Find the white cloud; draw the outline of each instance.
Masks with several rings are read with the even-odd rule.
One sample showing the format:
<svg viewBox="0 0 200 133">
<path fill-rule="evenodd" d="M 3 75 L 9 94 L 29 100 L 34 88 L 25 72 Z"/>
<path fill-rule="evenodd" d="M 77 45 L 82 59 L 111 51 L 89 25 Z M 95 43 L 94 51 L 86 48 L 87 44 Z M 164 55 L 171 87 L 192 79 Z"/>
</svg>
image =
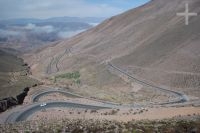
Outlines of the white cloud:
<svg viewBox="0 0 200 133">
<path fill-rule="evenodd" d="M 29 30 L 33 30 L 35 32 L 43 32 L 50 33 L 55 31 L 55 28 L 54 27 L 50 25 L 41 26 L 37 26 L 34 24 L 31 23 L 27 24 L 24 28 L 24 29 Z"/>
<path fill-rule="evenodd" d="M 4 30 L 0 29 L 0 36 L 2 37 L 13 36 L 17 36 L 21 34 L 20 32 L 11 30 Z"/>
<path fill-rule="evenodd" d="M 31 23 L 27 24 L 24 28 L 28 30 L 31 30 L 35 28 L 37 26 L 34 24 Z"/>
<path fill-rule="evenodd" d="M 47 33 L 50 33 L 55 31 L 54 27 L 50 25 L 45 25 L 47 26 L 43 26 L 39 27 L 39 30 L 43 31 Z"/>
</svg>

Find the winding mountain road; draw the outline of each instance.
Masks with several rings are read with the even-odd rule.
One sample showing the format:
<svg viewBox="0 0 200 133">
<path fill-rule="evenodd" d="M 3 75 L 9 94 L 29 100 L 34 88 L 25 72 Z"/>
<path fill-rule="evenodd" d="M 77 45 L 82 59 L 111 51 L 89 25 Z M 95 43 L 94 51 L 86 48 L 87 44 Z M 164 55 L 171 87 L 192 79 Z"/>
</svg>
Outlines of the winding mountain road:
<svg viewBox="0 0 200 133">
<path fill-rule="evenodd" d="M 89 100 L 100 103 L 101 105 L 105 105 L 111 108 L 123 107 L 127 107 L 127 105 L 122 105 L 119 103 L 112 102 L 100 100 L 98 99 L 87 97 L 82 96 L 71 92 L 65 91 L 61 89 L 54 89 L 50 90 L 44 91 L 34 94 L 32 98 L 32 102 L 39 102 L 39 99 L 44 96 L 52 93 L 59 93 L 64 95 L 68 97 L 77 98 L 81 98 Z M 133 107 L 138 107 L 140 106 L 132 105 L 128 105 L 130 108 L 130 106 Z"/>
<path fill-rule="evenodd" d="M 103 106 L 99 106 L 86 104 L 81 104 L 69 102 L 57 101 L 52 101 L 50 102 L 45 102 L 47 103 L 42 102 L 36 103 L 25 107 L 19 111 L 15 112 L 13 112 L 9 115 L 8 116 L 5 120 L 4 123 L 9 123 L 22 121 L 27 120 L 30 116 L 36 112 L 46 109 L 58 107 L 67 108 L 76 108 L 89 109 L 94 110 L 105 109 L 109 109 L 110 107 Z"/>
<path fill-rule="evenodd" d="M 74 102 L 60 101 L 39 102 L 38 102 L 40 98 L 51 93 L 61 93 L 67 96 L 77 98 L 85 98 L 85 97 L 75 94 L 61 90 L 47 90 L 49 91 L 45 91 L 38 93 L 32 97 L 32 101 L 36 103 L 34 103 L 32 104 L 19 109 L 18 111 L 14 111 L 10 113 L 4 121 L 4 123 L 9 123 L 22 121 L 26 120 L 32 115 L 36 112 L 46 109 L 58 107 L 67 108 L 76 108 L 89 109 L 93 109 L 97 110 L 102 109 L 121 108 L 128 107 L 141 107 L 143 106 L 127 105 L 121 105 L 109 102 L 88 98 L 91 100 L 92 100 L 102 103 L 98 105 L 96 105 L 75 103 Z M 164 103 L 158 104 L 160 105 L 177 103 L 181 103 L 187 101 L 184 99 L 185 100 L 181 99 L 180 100 Z M 185 96 L 183 95 L 182 95 L 183 97 Z"/>
<path fill-rule="evenodd" d="M 44 109 L 59 107 L 70 108 L 74 108 L 93 109 L 97 110 L 100 109 L 119 108 L 128 107 L 143 107 L 140 105 L 130 105 L 132 104 L 126 105 L 121 105 L 117 103 L 115 103 L 99 100 L 97 99 L 84 97 L 77 94 L 76 94 L 62 90 L 46 90 L 48 91 L 43 91 L 34 95 L 32 98 L 33 104 L 26 106 L 22 109 L 20 109 L 17 111 L 10 113 L 4 122 L 16 122 L 20 121 L 27 120 L 29 116 L 30 116 L 36 112 L 40 111 Z M 155 104 L 150 104 L 153 105 L 168 105 L 172 104 L 183 103 L 189 101 L 189 98 L 185 95 L 179 92 L 156 86 L 136 78 L 124 70 L 108 62 L 107 65 L 111 68 L 125 75 L 129 78 L 145 86 L 151 87 L 151 88 L 162 91 L 166 93 L 171 93 L 171 94 L 176 96 L 176 98 L 171 100 L 171 101 Z M 92 105 L 90 104 L 83 104 L 71 102 L 55 101 L 43 102 L 39 102 L 39 98 L 52 93 L 60 93 L 66 96 L 70 97 L 79 98 L 83 98 L 95 101 L 101 103 L 99 104 Z M 70 49 L 66 49 L 65 52 L 56 59 L 56 63 L 54 58 L 53 59 L 50 63 L 50 65 L 46 71 L 51 72 L 51 68 L 53 64 L 55 64 L 56 70 L 59 71 L 58 64 L 59 60 L 67 53 L 71 53 Z"/>
<path fill-rule="evenodd" d="M 55 68 L 55 72 L 59 72 L 60 70 L 59 66 L 58 65 L 61 59 L 66 55 L 70 53 L 70 49 L 66 49 L 64 52 L 64 53 L 61 54 L 56 57 L 52 57 L 51 61 L 50 62 L 47 67 L 46 72 L 47 74 L 51 74 L 52 72 L 52 68 L 54 67 Z"/>
<path fill-rule="evenodd" d="M 177 91 L 171 90 L 164 88 L 156 86 L 146 82 L 139 79 L 138 79 L 130 74 L 124 70 L 118 67 L 113 64 L 112 64 L 109 62 L 106 63 L 106 64 L 113 69 L 125 75 L 129 78 L 133 80 L 142 85 L 153 88 L 153 89 L 161 91 L 166 93 L 170 93 L 178 98 L 173 99 L 170 101 L 157 104 L 158 105 L 165 105 L 170 104 L 183 103 L 189 101 L 189 97 L 188 99 L 187 95 L 184 94 Z M 97 58 L 93 55 L 88 55 L 91 57 L 95 59 L 99 59 Z M 71 49 L 67 50 L 72 54 Z M 155 103 L 154 105 L 156 105 Z"/>
<path fill-rule="evenodd" d="M 92 109 L 96 110 L 103 109 L 108 109 L 115 108 L 119 107 L 119 105 L 115 103 L 98 100 L 96 99 L 86 98 L 82 96 L 61 90 L 49 90 L 47 91 L 43 91 L 36 94 L 32 97 L 32 101 L 35 103 L 26 106 L 22 108 L 18 107 L 15 110 L 15 108 L 7 115 L 5 119 L 0 121 L 0 123 L 9 123 L 22 121 L 26 120 L 32 115 L 37 112 L 45 109 L 61 107 L 64 108 L 73 108 Z M 76 98 L 83 98 L 99 102 L 99 104 L 87 104 L 79 103 L 64 101 L 57 101 L 39 102 L 39 100 L 40 98 L 51 93 L 60 93 L 65 95 L 66 96 Z M 123 107 L 122 105 L 121 107 Z"/>
<path fill-rule="evenodd" d="M 64 95 L 68 97 L 79 98 L 81 98 L 81 96 L 68 92 L 60 90 L 47 90 L 49 91 L 44 91 L 34 95 L 32 98 L 33 103 L 34 102 L 38 102 L 40 98 L 46 95 L 53 93 L 59 93 Z"/>
<path fill-rule="evenodd" d="M 186 95 L 176 91 L 163 88 L 159 87 L 143 81 L 138 79 L 131 75 L 127 72 L 124 70 L 123 70 L 120 68 L 110 63 L 108 63 L 108 66 L 117 71 L 125 75 L 131 79 L 145 86 L 151 87 L 158 90 L 163 91 L 167 93 L 170 93 L 177 96 L 177 98 L 172 101 L 161 103 L 158 104 L 161 105 L 170 104 L 179 103 L 183 103 L 189 101 L 189 99 Z"/>
<path fill-rule="evenodd" d="M 171 90 L 164 88 L 153 85 L 144 81 L 138 79 L 133 76 L 124 70 L 114 65 L 109 62 L 106 64 L 113 69 L 125 75 L 129 78 L 139 83 L 139 84 L 143 84 L 142 85 L 150 87 L 156 90 L 163 91 L 161 92 L 169 93 L 177 97 L 177 98 L 167 102 L 159 103 L 158 105 L 174 104 L 175 103 L 183 103 L 189 101 L 189 99 L 185 94 L 172 90 Z M 72 54 L 71 48 L 67 49 L 66 49 L 63 55 L 68 54 Z M 91 57 L 95 59 L 97 59 L 96 57 L 92 55 L 93 56 L 89 55 Z M 58 64 L 57 62 L 56 64 Z"/>
</svg>

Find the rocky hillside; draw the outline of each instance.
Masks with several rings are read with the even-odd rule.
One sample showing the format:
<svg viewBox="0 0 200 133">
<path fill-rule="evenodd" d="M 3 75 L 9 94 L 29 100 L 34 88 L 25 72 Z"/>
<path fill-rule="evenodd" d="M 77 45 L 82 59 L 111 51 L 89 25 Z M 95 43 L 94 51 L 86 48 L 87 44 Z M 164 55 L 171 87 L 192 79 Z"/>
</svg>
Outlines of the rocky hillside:
<svg viewBox="0 0 200 133">
<path fill-rule="evenodd" d="M 89 92 L 98 91 L 95 95 L 102 96 L 102 91 L 105 90 L 111 94 L 116 93 L 116 95 L 123 95 L 123 93 L 130 91 L 131 87 L 120 79 L 119 77 L 110 73 L 107 68 L 106 62 L 110 62 L 120 68 L 127 71 L 131 74 L 138 78 L 158 86 L 164 86 L 167 88 L 179 90 L 194 96 L 198 96 L 198 89 L 200 86 L 200 33 L 200 15 L 194 17 L 190 17 L 190 22 L 188 26 L 186 26 L 183 17 L 176 16 L 176 12 L 185 12 L 185 1 L 181 0 L 152 0 L 152 1 L 142 6 L 106 20 L 101 24 L 72 38 L 66 40 L 52 47 L 47 48 L 37 52 L 34 56 L 28 54 L 23 56 L 32 66 L 32 72 L 39 77 L 50 76 L 62 73 L 76 70 L 80 71 L 81 77 L 80 79 L 82 84 L 80 91 L 84 90 Z M 200 14 L 200 0 L 191 0 L 189 3 L 190 12 L 195 12 Z"/>
</svg>

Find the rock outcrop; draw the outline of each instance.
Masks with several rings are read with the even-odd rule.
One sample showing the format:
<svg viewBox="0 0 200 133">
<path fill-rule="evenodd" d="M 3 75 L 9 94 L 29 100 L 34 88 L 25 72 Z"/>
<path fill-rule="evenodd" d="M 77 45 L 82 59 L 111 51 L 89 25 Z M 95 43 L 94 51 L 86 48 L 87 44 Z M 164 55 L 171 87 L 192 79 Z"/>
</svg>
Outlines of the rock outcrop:
<svg viewBox="0 0 200 133">
<path fill-rule="evenodd" d="M 0 101 L 0 112 L 2 112 L 13 106 L 14 106 L 18 105 L 18 101 L 16 99 L 12 97 L 7 97 L 9 98 L 5 98 L 1 100 Z"/>
<path fill-rule="evenodd" d="M 16 96 L 18 103 L 19 104 L 23 104 L 23 102 L 28 93 L 29 89 L 28 87 L 26 88 L 25 88 L 23 92 Z"/>
<path fill-rule="evenodd" d="M 0 112 L 4 112 L 5 111 L 11 107 L 18 105 L 23 104 L 23 102 L 28 93 L 29 89 L 29 87 L 26 87 L 23 91 L 23 92 L 16 96 L 16 98 L 11 97 L 5 98 L 1 100 L 0 101 Z"/>
</svg>

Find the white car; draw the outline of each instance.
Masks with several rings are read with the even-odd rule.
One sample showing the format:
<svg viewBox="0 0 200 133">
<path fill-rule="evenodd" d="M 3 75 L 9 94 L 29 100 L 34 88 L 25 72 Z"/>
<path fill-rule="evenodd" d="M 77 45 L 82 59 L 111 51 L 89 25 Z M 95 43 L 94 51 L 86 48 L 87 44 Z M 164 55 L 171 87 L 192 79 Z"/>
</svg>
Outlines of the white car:
<svg viewBox="0 0 200 133">
<path fill-rule="evenodd" d="M 43 103 L 39 106 L 43 107 L 47 105 L 46 103 Z"/>
</svg>

